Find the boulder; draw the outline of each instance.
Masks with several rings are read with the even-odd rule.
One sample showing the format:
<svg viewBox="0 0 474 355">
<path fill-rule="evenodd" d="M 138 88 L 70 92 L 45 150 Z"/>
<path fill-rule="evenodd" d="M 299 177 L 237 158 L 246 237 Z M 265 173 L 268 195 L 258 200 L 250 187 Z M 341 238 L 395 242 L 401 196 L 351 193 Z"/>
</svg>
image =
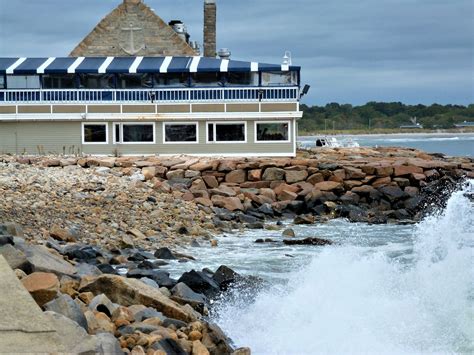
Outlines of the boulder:
<svg viewBox="0 0 474 355">
<path fill-rule="evenodd" d="M 309 215 L 300 215 L 296 217 L 295 218 L 293 222 L 293 223 L 297 225 L 308 224 L 312 224 L 315 222 L 315 218 L 313 215 L 307 214 Z"/>
<path fill-rule="evenodd" d="M 219 184 L 215 176 L 208 175 L 202 177 L 203 181 L 206 183 L 207 187 L 213 189 L 211 188 L 216 188 L 220 185 Z"/>
<path fill-rule="evenodd" d="M 184 179 L 184 170 L 182 169 L 178 169 L 176 170 L 172 170 L 167 172 L 166 175 L 167 180 L 175 180 Z"/>
<path fill-rule="evenodd" d="M 147 285 L 136 279 L 129 279 L 115 275 L 102 275 L 84 284 L 79 291 L 84 292 L 92 292 L 96 294 L 104 293 L 113 301 L 122 305 L 128 306 L 133 305 L 144 305 L 148 307 L 152 307 L 161 312 L 166 316 L 187 322 L 196 320 L 196 314 L 166 297 L 157 289 Z"/>
<path fill-rule="evenodd" d="M 275 168 L 271 167 L 266 169 L 265 170 L 262 177 L 263 181 L 277 181 L 284 180 L 285 176 L 285 170 L 284 170 L 280 168 Z"/>
<path fill-rule="evenodd" d="M 321 191 L 342 191 L 343 189 L 343 187 L 341 183 L 332 181 L 326 181 L 322 182 L 315 184 L 314 188 Z"/>
<path fill-rule="evenodd" d="M 237 184 L 245 182 L 246 180 L 247 175 L 245 170 L 240 169 L 229 172 L 226 176 L 224 180 L 228 183 L 237 183 Z"/>
<path fill-rule="evenodd" d="M 67 242 L 76 242 L 77 240 L 77 233 L 73 230 L 69 229 L 65 229 L 56 225 L 51 228 L 51 229 L 49 233 L 52 238 L 60 241 Z"/>
<path fill-rule="evenodd" d="M 224 208 L 230 211 L 235 211 L 237 210 L 244 211 L 244 207 L 242 203 L 238 197 L 225 197 L 217 195 L 213 195 L 211 199 L 213 205 L 219 207 Z"/>
<path fill-rule="evenodd" d="M 384 186 L 380 188 L 379 187 L 379 191 L 391 202 L 398 200 L 404 196 L 404 192 L 397 186 Z"/>
<path fill-rule="evenodd" d="M 101 312 L 107 315 L 107 316 L 111 316 L 118 307 L 118 305 L 113 303 L 105 294 L 98 294 L 89 302 L 88 307 L 93 311 Z"/>
<path fill-rule="evenodd" d="M 168 260 L 172 260 L 177 258 L 174 254 L 170 249 L 166 247 L 162 247 L 155 251 L 154 256 L 159 259 Z"/>
<path fill-rule="evenodd" d="M 396 165 L 395 167 L 394 165 L 394 170 L 393 175 L 396 177 L 413 174 L 415 173 L 418 174 L 422 174 L 423 172 L 423 168 L 412 165 Z"/>
<path fill-rule="evenodd" d="M 60 296 L 45 304 L 44 307 L 45 310 L 55 312 L 64 316 L 74 321 L 80 326 L 86 330 L 87 330 L 87 321 L 79 306 L 70 296 L 65 294 L 61 294 Z"/>
<path fill-rule="evenodd" d="M 375 172 L 376 176 L 380 178 L 387 177 L 391 176 L 393 173 L 393 168 L 390 166 L 380 166 L 375 168 Z"/>
<path fill-rule="evenodd" d="M 34 272 L 21 280 L 23 285 L 31 295 L 39 306 L 42 306 L 55 298 L 58 294 L 60 285 L 58 277 L 54 274 L 50 273 L 38 272 Z"/>
<path fill-rule="evenodd" d="M 106 354 L 99 351 L 97 342 L 95 338 L 87 333 L 82 327 L 72 320 L 60 314 L 46 310 L 43 315 L 46 317 L 56 330 L 67 352 L 73 354 Z"/>
<path fill-rule="evenodd" d="M 189 272 L 183 273 L 183 275 L 179 278 L 178 283 L 183 282 L 195 292 L 203 294 L 209 297 L 213 297 L 218 293 L 220 289 L 218 284 L 210 277 L 206 273 L 198 271 L 192 270 Z"/>
<path fill-rule="evenodd" d="M 311 184 L 313 184 L 313 185 L 324 181 L 324 177 L 323 174 L 319 173 L 315 173 L 308 177 L 306 181 Z"/>
<path fill-rule="evenodd" d="M 109 333 L 99 333 L 94 336 L 96 341 L 97 346 L 96 351 L 100 354 L 109 355 L 107 354 L 120 355 L 124 353 L 121 348 L 120 344 L 113 334 Z"/>
<path fill-rule="evenodd" d="M 250 181 L 261 181 L 262 177 L 262 170 L 260 169 L 252 169 L 248 171 L 247 178 Z"/>
<path fill-rule="evenodd" d="M 192 170 L 199 171 L 201 172 L 207 170 L 213 170 L 214 164 L 215 163 L 211 162 L 201 161 L 197 163 L 190 166 L 189 169 Z"/>
<path fill-rule="evenodd" d="M 362 179 L 367 175 L 361 169 L 353 167 L 345 167 L 345 176 L 343 179 L 355 180 L 358 179 Z"/>
<path fill-rule="evenodd" d="M 193 342 L 192 351 L 192 355 L 209 355 L 210 353 L 206 347 L 206 346 L 203 345 L 200 340 L 194 340 Z M 191 338 L 190 340 L 192 340 Z"/>
<path fill-rule="evenodd" d="M 203 307 L 207 300 L 205 296 L 199 293 L 194 292 L 193 290 L 184 283 L 182 281 L 174 286 L 171 290 L 172 295 L 171 299 L 181 304 L 189 304 L 195 308 L 201 311 L 203 310 Z"/>
<path fill-rule="evenodd" d="M 217 188 L 210 190 L 211 195 L 217 195 L 225 197 L 235 197 L 237 194 L 237 192 L 229 186 L 222 185 Z"/>
<path fill-rule="evenodd" d="M 212 277 L 213 280 L 218 284 L 220 288 L 224 290 L 228 288 L 228 286 L 237 281 L 241 276 L 233 270 L 225 265 L 221 265 L 216 271 Z"/>
<path fill-rule="evenodd" d="M 157 176 L 157 171 L 156 167 L 152 166 L 150 167 L 143 167 L 142 169 L 142 173 L 145 178 L 145 180 L 150 180 Z"/>
<path fill-rule="evenodd" d="M 285 237 L 290 237 L 292 238 L 296 236 L 296 235 L 293 229 L 292 228 L 288 228 L 286 229 L 282 232 L 282 236 Z"/>
<path fill-rule="evenodd" d="M 297 199 L 298 198 L 298 194 L 294 192 L 283 189 L 278 195 L 278 200 L 281 201 L 292 201 Z"/>
<path fill-rule="evenodd" d="M 308 174 L 307 170 L 286 170 L 285 173 L 285 179 L 288 184 L 294 183 L 307 180 Z"/>
<path fill-rule="evenodd" d="M 11 244 L 7 244 L 0 247 L 0 255 L 3 255 L 9 265 L 13 270 L 17 269 L 21 269 L 26 273 L 30 273 L 33 271 L 33 267 L 27 259 L 26 255 L 21 251 L 14 248 Z"/>
<path fill-rule="evenodd" d="M 382 186 L 389 185 L 391 182 L 391 178 L 389 176 L 385 177 L 378 178 L 374 181 L 372 182 L 372 186 L 375 188 Z"/>
<path fill-rule="evenodd" d="M 66 275 L 71 276 L 77 273 L 76 268 L 67 262 L 62 258 L 52 253 L 44 246 L 34 245 L 21 244 L 16 246 L 26 255 L 28 261 L 33 267 L 33 271 L 49 273 L 50 272 L 55 274 L 59 276 Z"/>
</svg>

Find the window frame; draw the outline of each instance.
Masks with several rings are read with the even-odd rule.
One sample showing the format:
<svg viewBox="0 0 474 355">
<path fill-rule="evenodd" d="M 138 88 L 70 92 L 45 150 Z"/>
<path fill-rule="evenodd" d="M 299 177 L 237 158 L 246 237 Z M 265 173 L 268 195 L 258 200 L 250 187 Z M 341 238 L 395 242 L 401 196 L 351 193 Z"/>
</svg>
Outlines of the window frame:
<svg viewBox="0 0 474 355">
<path fill-rule="evenodd" d="M 277 144 L 286 143 L 290 143 L 292 142 L 291 137 L 291 131 L 292 133 L 291 126 L 291 121 L 289 120 L 284 120 L 280 121 L 276 120 L 274 121 L 255 121 L 254 124 L 254 142 L 258 144 L 270 144 L 274 143 Z M 275 141 L 269 140 L 271 141 L 266 141 L 258 140 L 258 136 L 257 125 L 259 124 L 287 124 L 288 126 L 288 140 L 281 140 Z"/>
<path fill-rule="evenodd" d="M 156 123 L 154 122 L 114 122 L 113 125 L 113 144 L 116 145 L 151 145 L 156 144 Z M 151 125 L 153 128 L 153 141 L 151 142 L 124 142 L 123 139 L 123 126 L 125 125 Z M 115 131 L 116 130 L 116 126 L 119 126 L 120 137 L 120 141 L 118 142 L 116 141 L 117 139 Z"/>
<path fill-rule="evenodd" d="M 81 140 L 83 145 L 105 145 L 109 144 L 109 123 L 107 122 L 82 122 L 81 125 Z M 85 132 L 84 130 L 86 125 L 91 125 L 104 126 L 105 124 L 106 130 L 106 141 L 104 142 L 86 142 L 85 139 Z"/>
<path fill-rule="evenodd" d="M 170 144 L 174 145 L 179 144 L 199 144 L 199 122 L 195 121 L 185 122 L 186 121 L 175 122 L 169 121 L 167 122 L 163 122 L 162 125 L 163 140 L 163 144 L 170 145 Z M 194 125 L 196 128 L 196 141 L 180 141 L 176 142 L 176 141 L 171 142 L 167 142 L 166 139 L 166 126 L 169 125 Z"/>
<path fill-rule="evenodd" d="M 245 144 L 249 141 L 248 140 L 247 121 L 206 121 L 206 143 L 211 144 Z M 242 141 L 217 141 L 216 138 L 216 125 L 227 125 L 238 124 L 243 124 L 244 126 L 244 138 L 246 138 Z M 209 131 L 208 127 L 209 123 L 213 125 L 214 137 L 213 136 L 214 139 L 210 141 L 209 138 Z"/>
</svg>

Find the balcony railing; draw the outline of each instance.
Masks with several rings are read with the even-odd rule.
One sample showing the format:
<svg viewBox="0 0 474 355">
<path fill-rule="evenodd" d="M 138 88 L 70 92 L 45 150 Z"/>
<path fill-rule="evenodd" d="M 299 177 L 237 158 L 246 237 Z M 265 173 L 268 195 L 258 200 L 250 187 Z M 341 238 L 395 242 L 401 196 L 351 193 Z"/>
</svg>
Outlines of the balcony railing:
<svg viewBox="0 0 474 355">
<path fill-rule="evenodd" d="M 211 102 L 220 101 L 224 102 L 265 101 L 280 101 L 293 102 L 299 100 L 299 87 L 262 88 L 254 87 L 250 88 L 186 88 L 164 89 L 135 89 L 131 90 L 113 89 L 66 89 L 44 90 L 43 89 L 29 90 L 0 90 L 0 103 L 109 103 L 113 102 L 126 103 L 166 103 L 173 102 L 177 103 L 182 102 Z"/>
</svg>

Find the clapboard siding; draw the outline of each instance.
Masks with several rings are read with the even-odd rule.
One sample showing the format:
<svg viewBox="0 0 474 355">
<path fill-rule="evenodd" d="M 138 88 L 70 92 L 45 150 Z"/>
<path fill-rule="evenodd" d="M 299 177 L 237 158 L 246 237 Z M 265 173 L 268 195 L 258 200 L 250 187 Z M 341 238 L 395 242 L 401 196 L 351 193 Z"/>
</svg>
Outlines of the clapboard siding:
<svg viewBox="0 0 474 355">
<path fill-rule="evenodd" d="M 57 122 L 18 122 L 12 123 L 0 122 L 0 153 L 25 154 L 67 154 L 126 155 L 170 154 L 221 155 L 232 154 L 253 155 L 264 154 L 273 154 L 278 155 L 285 154 L 289 156 L 293 154 L 293 141 L 286 143 L 255 143 L 254 131 L 255 127 L 254 121 L 247 121 L 247 143 L 206 143 L 206 121 L 198 122 L 199 132 L 199 143 L 193 144 L 163 144 L 163 122 L 159 121 L 155 122 L 155 144 L 113 144 L 113 121 L 107 122 L 109 135 L 108 140 L 109 144 L 86 145 L 82 143 L 81 131 L 82 127 L 81 122 L 74 121 L 66 122 Z M 290 138 L 292 136 L 294 121 L 292 121 L 290 127 Z"/>
</svg>

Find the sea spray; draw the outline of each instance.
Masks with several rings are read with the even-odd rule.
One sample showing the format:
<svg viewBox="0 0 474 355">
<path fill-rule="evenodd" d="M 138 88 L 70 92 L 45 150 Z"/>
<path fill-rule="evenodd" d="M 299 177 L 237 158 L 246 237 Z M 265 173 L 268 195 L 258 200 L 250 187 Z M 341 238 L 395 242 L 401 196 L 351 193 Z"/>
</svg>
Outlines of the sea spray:
<svg viewBox="0 0 474 355">
<path fill-rule="evenodd" d="M 473 305 L 474 257 L 474 213 L 473 204 L 468 195 L 474 193 L 474 184 L 470 180 L 463 190 L 453 193 L 443 213 L 427 218 L 414 229 L 412 253 L 401 258 L 393 258 L 383 249 L 345 245 L 328 247 L 314 257 L 308 266 L 290 275 L 287 286 L 277 285 L 259 294 L 252 303 L 237 300 L 230 304 L 220 306 L 216 320 L 238 345 L 250 346 L 255 354 L 359 354 L 442 353 L 471 353 L 474 349 L 474 309 Z"/>
</svg>

